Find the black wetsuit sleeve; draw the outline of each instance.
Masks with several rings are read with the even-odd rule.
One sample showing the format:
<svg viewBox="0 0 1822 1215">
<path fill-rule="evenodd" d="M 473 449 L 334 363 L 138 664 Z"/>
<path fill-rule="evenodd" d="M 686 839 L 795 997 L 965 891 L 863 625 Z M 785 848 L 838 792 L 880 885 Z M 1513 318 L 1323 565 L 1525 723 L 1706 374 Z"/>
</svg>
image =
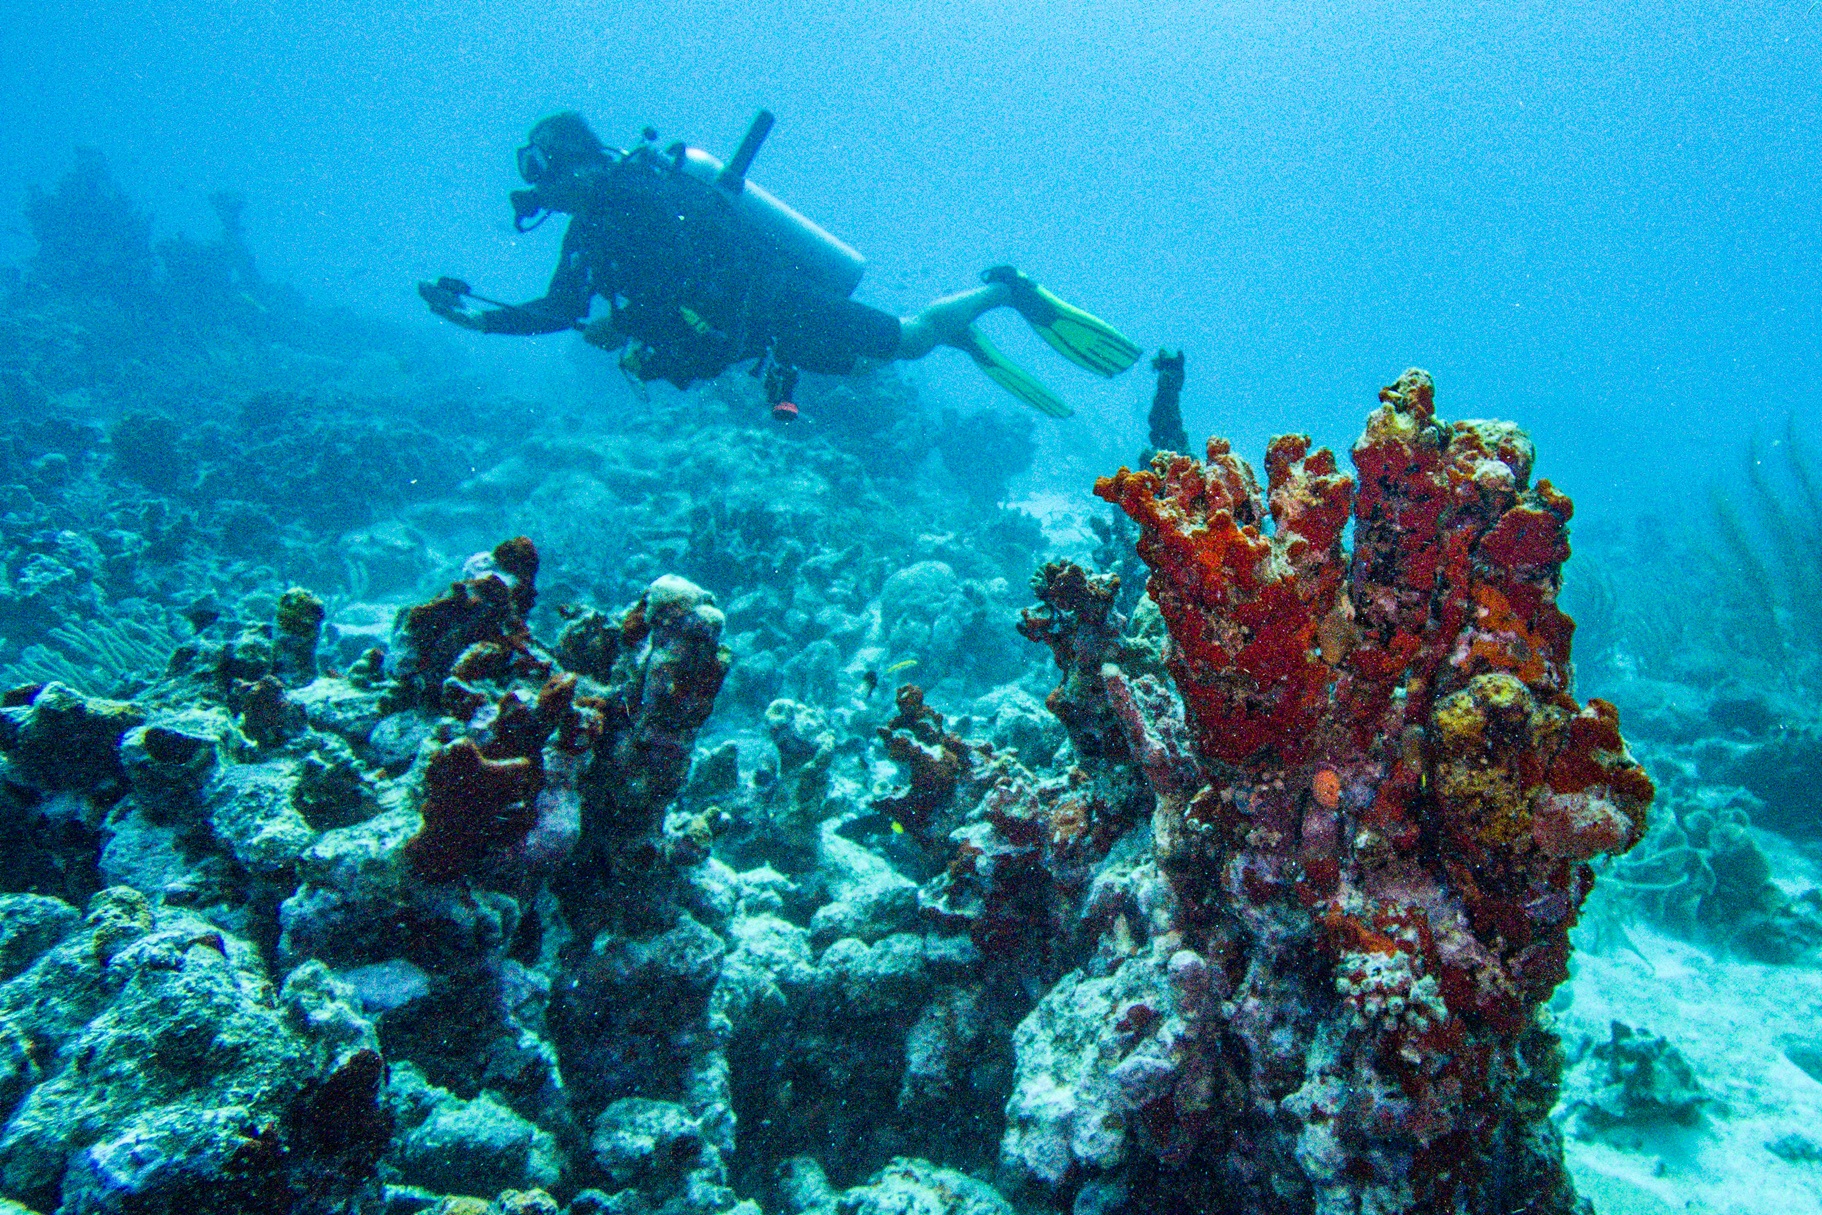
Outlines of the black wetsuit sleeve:
<svg viewBox="0 0 1822 1215">
<path fill-rule="evenodd" d="M 545 296 L 512 309 L 499 309 L 481 313 L 480 322 L 482 332 L 521 335 L 545 334 L 562 331 L 587 316 L 595 292 L 593 278 L 584 250 L 590 225 L 573 218 L 566 232 L 558 265 Z"/>
</svg>

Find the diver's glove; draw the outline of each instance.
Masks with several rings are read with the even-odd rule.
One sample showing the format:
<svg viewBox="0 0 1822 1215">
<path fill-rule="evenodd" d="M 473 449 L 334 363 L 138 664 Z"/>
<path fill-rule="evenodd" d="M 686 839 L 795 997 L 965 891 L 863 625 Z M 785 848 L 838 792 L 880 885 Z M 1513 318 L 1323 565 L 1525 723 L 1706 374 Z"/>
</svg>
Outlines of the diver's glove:
<svg viewBox="0 0 1822 1215">
<path fill-rule="evenodd" d="M 481 313 L 477 310 L 467 307 L 461 294 L 445 284 L 447 280 L 439 280 L 435 282 L 419 281 L 418 292 L 433 313 L 463 327 L 478 331 L 482 329 Z"/>
</svg>

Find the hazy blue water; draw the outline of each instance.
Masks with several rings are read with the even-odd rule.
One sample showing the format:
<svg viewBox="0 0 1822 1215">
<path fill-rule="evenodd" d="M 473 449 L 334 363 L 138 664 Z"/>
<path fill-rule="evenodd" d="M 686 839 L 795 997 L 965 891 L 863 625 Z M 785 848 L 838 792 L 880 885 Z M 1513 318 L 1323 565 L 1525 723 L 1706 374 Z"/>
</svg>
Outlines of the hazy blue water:
<svg viewBox="0 0 1822 1215">
<path fill-rule="evenodd" d="M 810 0 L 792 3 L 238 2 L 13 4 L 0 42 L 0 183 L 53 182 L 76 141 L 102 146 L 125 185 L 165 220 L 207 232 L 205 193 L 227 186 L 249 193 L 252 241 L 265 266 L 320 298 L 399 317 L 420 317 L 413 279 L 453 271 L 508 297 L 536 294 L 549 270 L 558 226 L 524 239 L 509 230 L 512 149 L 540 113 L 575 105 L 614 143 L 646 124 L 724 152 L 762 103 L 782 120 L 754 176 L 866 252 L 874 264 L 860 297 L 901 309 L 968 282 L 983 265 L 1012 259 L 1128 328 L 1139 341 L 1190 349 L 1190 431 L 1228 433 L 1254 454 L 1270 432 L 1299 427 L 1345 443 L 1376 388 L 1412 362 L 1437 373 L 1445 413 L 1514 416 L 1544 443 L 1548 471 L 1595 509 L 1672 496 L 1709 445 L 1818 404 L 1822 15 L 1802 0 L 1747 4 L 1115 4 Z M 1150 389 L 1140 374 L 1104 387 L 1026 344 L 1031 363 L 1085 408 L 1083 421 L 1047 432 L 1057 474 L 1074 483 L 1133 446 L 1132 411 Z M 925 375 L 966 400 L 992 397 L 960 357 L 942 353 Z M 508 370 L 549 359 L 560 340 L 511 347 L 497 338 L 490 350 Z M 30 248 L 11 202 L 3 253 L 21 257 Z"/>
</svg>

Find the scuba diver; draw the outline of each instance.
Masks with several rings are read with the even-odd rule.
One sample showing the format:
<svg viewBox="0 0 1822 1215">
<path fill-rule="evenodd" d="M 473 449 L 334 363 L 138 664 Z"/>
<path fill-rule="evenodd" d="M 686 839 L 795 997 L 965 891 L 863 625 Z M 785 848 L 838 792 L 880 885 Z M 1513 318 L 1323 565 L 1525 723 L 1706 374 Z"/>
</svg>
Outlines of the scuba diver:
<svg viewBox="0 0 1822 1215">
<path fill-rule="evenodd" d="M 1001 388 L 1049 416 L 1068 417 L 1072 410 L 1055 393 L 1000 353 L 972 324 L 987 311 L 1010 305 L 1065 358 L 1106 377 L 1117 375 L 1135 363 L 1140 349 L 1108 324 L 1060 299 L 1009 265 L 984 271 L 981 286 L 936 301 L 910 317 L 900 318 L 850 299 L 865 269 L 863 257 L 744 177 L 774 121 L 763 109 L 728 164 L 680 142 L 660 151 L 651 127 L 629 152 L 608 148 L 575 111 L 539 120 L 518 152 L 518 169 L 528 188 L 512 192 L 516 230 L 527 232 L 556 212 L 570 215 L 556 271 L 543 298 L 514 306 L 476 295 L 458 278 L 419 283 L 419 292 L 435 314 L 478 332 L 529 335 L 575 329 L 603 350 L 622 350 L 621 368 L 642 383 L 661 378 L 681 388 L 751 358 L 779 420 L 796 417 L 790 398 L 799 370 L 843 376 L 868 363 L 919 359 L 940 345 L 964 350 Z M 588 319 L 596 295 L 610 305 L 603 315 Z"/>
</svg>

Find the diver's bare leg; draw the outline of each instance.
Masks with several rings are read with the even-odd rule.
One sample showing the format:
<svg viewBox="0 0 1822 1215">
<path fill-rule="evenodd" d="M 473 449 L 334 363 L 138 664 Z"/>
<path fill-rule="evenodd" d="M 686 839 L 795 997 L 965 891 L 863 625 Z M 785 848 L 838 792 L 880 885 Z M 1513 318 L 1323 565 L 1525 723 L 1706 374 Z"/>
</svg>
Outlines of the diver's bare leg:
<svg viewBox="0 0 1822 1215">
<path fill-rule="evenodd" d="M 1011 303 L 1012 292 L 1004 283 L 992 283 L 937 300 L 913 316 L 902 318 L 899 345 L 894 357 L 898 360 L 915 360 L 960 336 L 973 321 L 986 312 Z"/>
</svg>

